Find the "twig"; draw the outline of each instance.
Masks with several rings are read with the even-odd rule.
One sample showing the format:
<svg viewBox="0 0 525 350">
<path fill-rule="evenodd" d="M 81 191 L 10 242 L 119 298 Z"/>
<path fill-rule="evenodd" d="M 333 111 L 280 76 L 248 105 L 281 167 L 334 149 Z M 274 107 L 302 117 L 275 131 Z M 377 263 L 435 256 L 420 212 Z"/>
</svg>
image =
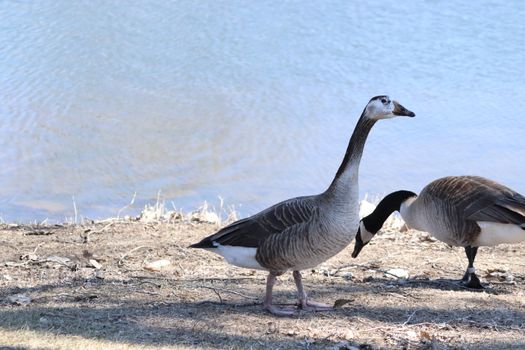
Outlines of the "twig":
<svg viewBox="0 0 525 350">
<path fill-rule="evenodd" d="M 150 295 L 160 295 L 160 293 L 150 291 L 140 290 L 136 290 L 136 292 Z"/>
<path fill-rule="evenodd" d="M 124 260 L 127 256 L 136 251 L 142 248 L 148 248 L 148 246 L 140 246 L 135 248 L 134 248 L 129 251 L 122 256 L 117 263 L 117 266 L 122 266 Z"/>
<path fill-rule="evenodd" d="M 134 203 L 136 198 L 137 192 L 135 192 L 130 202 L 130 203 L 118 210 L 117 215 L 117 219 L 120 219 L 120 215 L 122 211 L 132 207 Z"/>
<path fill-rule="evenodd" d="M 220 294 L 215 288 L 211 287 L 203 286 L 199 286 L 202 288 L 209 289 L 213 291 L 218 297 L 219 299 L 219 301 L 222 305 L 223 301 L 223 300 Z"/>
<path fill-rule="evenodd" d="M 96 234 L 101 233 L 111 226 L 115 224 L 115 221 L 113 221 L 107 224 L 103 227 L 101 229 L 87 232 L 87 233 L 84 238 L 84 243 L 88 243 L 90 238 L 90 235 L 95 233 Z"/>
<path fill-rule="evenodd" d="M 44 242 L 42 242 L 38 244 L 33 251 L 33 254 L 36 254 L 37 251 L 40 246 L 44 244 Z"/>
<path fill-rule="evenodd" d="M 150 284 L 156 287 L 157 288 L 161 288 L 162 286 L 162 285 L 154 283 L 155 282 L 149 281 L 142 281 L 138 284 L 140 285 L 145 284 Z"/>
<path fill-rule="evenodd" d="M 240 296 L 247 299 L 254 300 L 258 300 L 258 298 L 253 298 L 255 297 L 248 296 L 242 293 L 231 290 L 220 288 L 213 287 L 209 286 L 199 285 L 195 285 L 191 286 L 188 286 L 188 288 L 194 287 L 195 288 L 201 288 L 213 290 L 214 292 L 218 294 L 216 290 Z"/>
<path fill-rule="evenodd" d="M 403 326 L 407 325 L 418 310 L 416 310 L 418 309 L 414 310 L 410 316 L 408 318 L 403 324 Z"/>
<path fill-rule="evenodd" d="M 75 200 L 75 198 L 73 195 L 72 197 L 74 212 L 74 222 L 76 225 L 77 221 L 77 217 L 78 215 L 77 208 Z"/>
</svg>

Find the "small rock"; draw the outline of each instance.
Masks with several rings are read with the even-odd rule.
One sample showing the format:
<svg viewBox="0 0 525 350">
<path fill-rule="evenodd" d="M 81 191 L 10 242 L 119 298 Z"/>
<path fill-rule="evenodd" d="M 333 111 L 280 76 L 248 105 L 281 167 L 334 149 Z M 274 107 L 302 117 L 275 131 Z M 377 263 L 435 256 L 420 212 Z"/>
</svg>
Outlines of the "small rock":
<svg viewBox="0 0 525 350">
<path fill-rule="evenodd" d="M 54 262 L 60 264 L 65 265 L 67 266 L 70 261 L 70 259 L 65 257 L 55 256 L 50 256 L 45 260 L 48 262 Z"/>
<path fill-rule="evenodd" d="M 207 223 L 218 224 L 220 223 L 220 219 L 218 215 L 216 213 L 205 210 L 200 210 L 198 211 L 192 212 L 190 215 L 190 220 L 194 222 L 203 222 Z"/>
<path fill-rule="evenodd" d="M 279 329 L 278 324 L 277 324 L 274 322 L 268 322 L 268 327 L 266 333 L 269 334 L 273 334 L 277 332 L 278 332 Z"/>
<path fill-rule="evenodd" d="M 30 254 L 27 254 L 20 256 L 20 260 L 38 261 L 38 257 L 37 255 L 33 253 L 28 253 Z"/>
<path fill-rule="evenodd" d="M 101 270 L 97 270 L 95 274 L 95 277 L 99 279 L 104 279 L 105 277 L 104 272 Z"/>
<path fill-rule="evenodd" d="M 29 304 L 32 300 L 31 298 L 24 294 L 17 294 L 9 296 L 8 295 L 7 299 L 10 303 L 18 305 L 25 306 Z"/>
<path fill-rule="evenodd" d="M 346 280 L 351 280 L 355 277 L 354 276 L 351 272 L 344 272 L 340 274 L 341 277 Z"/>
<path fill-rule="evenodd" d="M 14 280 L 13 279 L 11 276 L 6 274 L 6 275 L 1 276 L 5 279 L 5 280 L 10 281 Z"/>
<path fill-rule="evenodd" d="M 321 272 L 324 276 L 329 277 L 335 276 L 335 275 L 337 272 L 337 270 L 333 269 L 320 269 L 319 272 Z"/>
<path fill-rule="evenodd" d="M 489 269 L 487 272 L 486 277 L 489 278 L 496 279 L 503 282 L 513 283 L 514 281 L 514 277 L 508 270 L 502 269 Z"/>
<path fill-rule="evenodd" d="M 145 265 L 144 268 L 145 269 L 149 271 L 156 272 L 160 271 L 163 268 L 170 265 L 172 263 L 168 260 L 164 259 L 160 260 L 159 260 L 151 262 Z"/>
<path fill-rule="evenodd" d="M 406 332 L 407 337 L 412 340 L 416 340 L 418 337 L 417 333 L 415 331 L 411 330 L 410 330 Z"/>
<path fill-rule="evenodd" d="M 88 262 L 88 266 L 94 267 L 94 268 L 98 270 L 102 268 L 102 266 L 97 260 L 93 259 L 89 259 Z"/>
<path fill-rule="evenodd" d="M 49 324 L 49 320 L 45 317 L 40 317 L 39 319 L 39 323 L 41 323 L 43 325 L 47 325 Z"/>
<path fill-rule="evenodd" d="M 409 273 L 407 270 L 399 268 L 395 268 L 387 271 L 386 272 L 386 276 L 389 277 L 393 277 L 401 279 L 408 279 L 409 275 Z"/>
<path fill-rule="evenodd" d="M 348 329 L 345 331 L 344 332 L 344 338 L 348 340 L 350 340 L 354 338 L 354 336 L 355 336 L 353 331 Z"/>
</svg>

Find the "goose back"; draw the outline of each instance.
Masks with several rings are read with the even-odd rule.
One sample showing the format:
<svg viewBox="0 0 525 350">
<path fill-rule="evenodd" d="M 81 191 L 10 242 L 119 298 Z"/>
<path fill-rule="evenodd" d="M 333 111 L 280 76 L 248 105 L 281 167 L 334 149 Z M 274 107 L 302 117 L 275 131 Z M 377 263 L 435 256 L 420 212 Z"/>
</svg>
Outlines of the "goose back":
<svg viewBox="0 0 525 350">
<path fill-rule="evenodd" d="M 479 221 L 503 224 L 523 225 L 525 221 L 525 198 L 518 193 L 494 181 L 476 176 L 451 176 L 436 180 L 427 185 L 410 207 L 410 213 L 402 213 L 403 217 L 407 216 L 409 221 L 414 223 L 415 228 L 433 233 L 439 239 L 451 245 L 466 246 L 476 242 L 481 232 Z"/>
</svg>

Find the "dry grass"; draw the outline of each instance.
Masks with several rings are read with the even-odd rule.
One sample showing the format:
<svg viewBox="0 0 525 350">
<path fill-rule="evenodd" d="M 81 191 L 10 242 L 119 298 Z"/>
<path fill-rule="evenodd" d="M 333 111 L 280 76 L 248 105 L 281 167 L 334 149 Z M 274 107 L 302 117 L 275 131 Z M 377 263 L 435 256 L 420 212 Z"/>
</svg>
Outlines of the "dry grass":
<svg viewBox="0 0 525 350">
<path fill-rule="evenodd" d="M 171 215 L 162 221 L 109 221 L 87 225 L 29 226 L 3 225 L 0 230 L 0 345 L 17 349 L 65 349 L 78 348 L 101 349 L 267 348 L 344 349 L 354 346 L 361 349 L 392 348 L 423 349 L 494 349 L 525 348 L 525 244 L 481 249 L 477 258 L 477 267 L 483 282 L 488 283 L 488 288 L 481 292 L 464 289 L 452 280 L 462 277 L 466 263 L 462 251 L 431 240 L 426 234 L 412 231 L 402 233 L 390 231 L 379 236 L 353 261 L 350 248 L 314 270 L 304 272 L 305 286 L 315 300 L 333 303 L 344 298 L 351 301 L 334 312 L 316 313 L 301 312 L 294 318 L 276 318 L 263 311 L 260 304 L 265 285 L 265 273 L 228 266 L 220 257 L 208 252 L 184 248 L 215 230 L 217 225 L 186 216 Z M 277 301 L 287 304 L 295 302 L 293 281 L 290 274 L 281 277 L 275 290 Z M 144 270 L 145 263 L 167 258 L 172 264 L 158 273 Z M 386 273 L 390 268 L 404 268 L 410 272 L 409 280 L 398 280 Z M 11 304 L 6 297 L 24 293 L 33 300 L 25 306 Z M 66 263 L 58 263 L 53 256 L 70 258 Z M 99 271 L 89 261 L 94 259 L 103 266 Z M 490 275 L 491 269 L 501 269 Z"/>
</svg>

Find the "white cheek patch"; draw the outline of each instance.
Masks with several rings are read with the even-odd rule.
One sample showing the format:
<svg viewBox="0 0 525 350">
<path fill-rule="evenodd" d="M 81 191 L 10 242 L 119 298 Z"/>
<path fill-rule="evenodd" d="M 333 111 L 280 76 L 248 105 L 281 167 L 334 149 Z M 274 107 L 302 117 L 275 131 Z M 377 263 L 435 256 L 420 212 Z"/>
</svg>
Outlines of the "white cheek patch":
<svg viewBox="0 0 525 350">
<path fill-rule="evenodd" d="M 393 115 L 394 105 L 392 101 L 386 105 L 381 102 L 380 98 L 369 103 L 366 108 L 367 112 L 367 116 L 371 119 L 376 120 L 393 118 L 396 115 Z M 389 99 L 388 96 L 384 98 Z"/>
<path fill-rule="evenodd" d="M 363 222 L 361 222 L 360 225 L 360 229 L 361 239 L 364 244 L 368 243 L 373 237 L 374 235 L 366 229 Z"/>
</svg>

